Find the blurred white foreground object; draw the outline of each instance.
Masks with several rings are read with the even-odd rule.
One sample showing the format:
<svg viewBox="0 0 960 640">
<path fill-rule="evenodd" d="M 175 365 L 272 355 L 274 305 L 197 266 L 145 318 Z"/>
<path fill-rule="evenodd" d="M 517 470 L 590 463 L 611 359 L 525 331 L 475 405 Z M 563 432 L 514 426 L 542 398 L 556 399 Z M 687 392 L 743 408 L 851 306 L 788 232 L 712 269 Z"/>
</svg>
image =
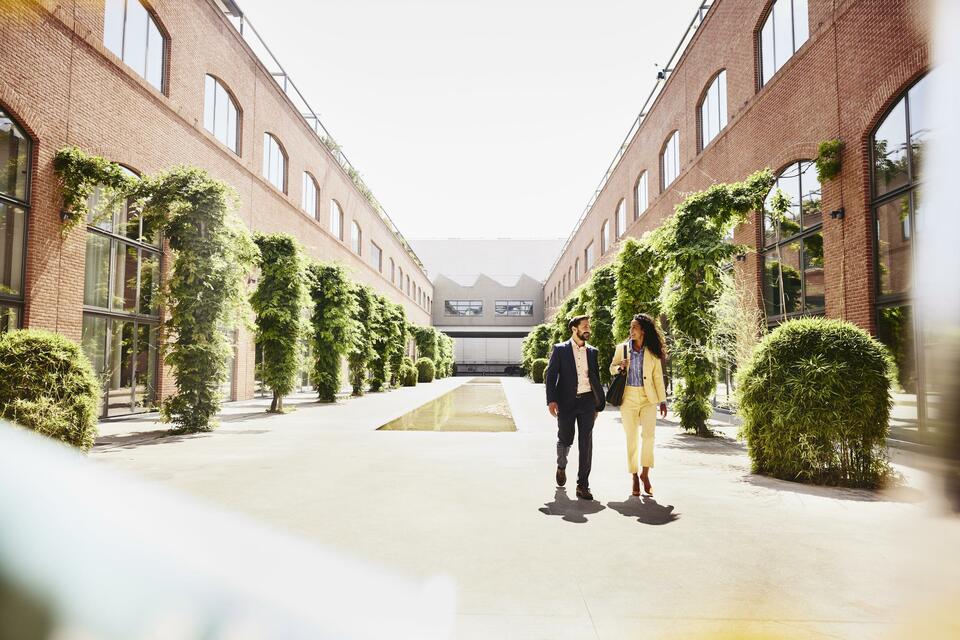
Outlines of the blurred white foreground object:
<svg viewBox="0 0 960 640">
<path fill-rule="evenodd" d="M 242 517 L 205 507 L 189 498 L 102 467 L 68 448 L 0 421 L 0 639 L 210 639 L 251 640 L 265 638 L 446 638 L 452 631 L 455 588 L 450 580 L 439 578 L 419 584 L 257 524 Z M 318 487 L 317 504 L 324 496 Z"/>
</svg>

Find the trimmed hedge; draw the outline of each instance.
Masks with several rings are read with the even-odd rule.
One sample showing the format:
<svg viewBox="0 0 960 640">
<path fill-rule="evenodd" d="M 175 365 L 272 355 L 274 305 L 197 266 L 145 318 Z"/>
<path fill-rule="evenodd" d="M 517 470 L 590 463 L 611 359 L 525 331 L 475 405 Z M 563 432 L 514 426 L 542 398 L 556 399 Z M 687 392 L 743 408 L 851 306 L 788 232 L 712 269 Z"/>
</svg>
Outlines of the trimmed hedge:
<svg viewBox="0 0 960 640">
<path fill-rule="evenodd" d="M 411 358 L 405 356 L 401 366 L 399 379 L 402 385 L 406 387 L 412 387 L 417 385 L 418 381 L 418 371 Z"/>
<path fill-rule="evenodd" d="M 820 318 L 805 318 L 784 323 L 761 341 L 748 365 L 739 374 L 739 412 L 743 418 L 742 435 L 746 438 L 754 472 L 789 480 L 823 484 L 873 488 L 881 485 L 890 473 L 885 448 L 891 404 L 891 360 L 885 347 L 860 328 L 845 322 Z"/>
<path fill-rule="evenodd" d="M 436 371 L 434 361 L 426 357 L 422 357 L 416 361 L 416 369 L 418 373 L 418 381 L 426 383 L 432 382 L 434 379 Z"/>
<path fill-rule="evenodd" d="M 0 335 L 0 417 L 8 419 L 36 432 L 67 443 L 86 451 L 93 445 L 97 432 L 98 407 L 101 397 L 101 387 L 79 345 L 58 334 L 35 330 L 22 330 Z"/>
<path fill-rule="evenodd" d="M 531 373 L 533 382 L 539 384 L 544 382 L 544 374 L 549 362 L 546 358 L 539 358 L 534 360 L 531 366 Z"/>
</svg>

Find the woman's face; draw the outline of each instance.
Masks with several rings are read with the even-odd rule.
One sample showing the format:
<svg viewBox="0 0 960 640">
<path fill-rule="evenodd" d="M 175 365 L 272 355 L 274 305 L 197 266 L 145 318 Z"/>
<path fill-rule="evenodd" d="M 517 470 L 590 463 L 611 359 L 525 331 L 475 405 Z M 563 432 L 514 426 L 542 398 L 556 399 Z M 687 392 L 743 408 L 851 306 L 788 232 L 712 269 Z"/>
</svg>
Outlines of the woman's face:
<svg viewBox="0 0 960 640">
<path fill-rule="evenodd" d="M 640 342 L 642 342 L 644 335 L 643 329 L 638 321 L 635 319 L 631 321 L 630 330 L 630 335 L 633 340 Z"/>
</svg>

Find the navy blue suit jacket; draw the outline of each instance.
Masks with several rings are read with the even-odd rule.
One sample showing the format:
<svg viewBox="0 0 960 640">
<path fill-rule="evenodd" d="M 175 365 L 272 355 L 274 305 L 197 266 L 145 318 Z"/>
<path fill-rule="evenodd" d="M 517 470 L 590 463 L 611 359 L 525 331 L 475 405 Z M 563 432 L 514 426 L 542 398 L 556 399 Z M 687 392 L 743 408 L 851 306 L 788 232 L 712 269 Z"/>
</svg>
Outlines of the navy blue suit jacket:
<svg viewBox="0 0 960 640">
<path fill-rule="evenodd" d="M 576 400 L 578 384 L 576 365 L 572 341 L 568 341 L 554 345 L 546 371 L 544 380 L 546 388 L 547 403 L 557 402 L 559 411 L 569 411 L 573 406 Z M 594 395 L 595 404 L 597 411 L 602 411 L 605 406 L 605 394 L 599 377 L 598 350 L 587 344 L 587 352 L 588 374 Z"/>
</svg>

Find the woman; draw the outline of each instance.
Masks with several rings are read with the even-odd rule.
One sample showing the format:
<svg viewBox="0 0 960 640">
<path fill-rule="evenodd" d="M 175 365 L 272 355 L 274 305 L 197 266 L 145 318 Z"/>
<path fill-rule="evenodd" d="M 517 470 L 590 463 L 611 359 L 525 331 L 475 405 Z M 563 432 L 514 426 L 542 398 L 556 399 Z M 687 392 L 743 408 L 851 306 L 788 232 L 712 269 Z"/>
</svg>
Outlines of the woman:
<svg viewBox="0 0 960 640">
<path fill-rule="evenodd" d="M 652 488 L 649 477 L 649 469 L 654 466 L 653 450 L 655 433 L 657 405 L 659 406 L 661 417 L 665 417 L 667 410 L 662 364 L 665 354 L 664 340 L 652 317 L 645 314 L 638 314 L 632 319 L 630 327 L 630 339 L 617 347 L 610 368 L 612 374 L 626 370 L 627 378 L 622 404 L 620 408 L 623 427 L 626 435 L 628 470 L 633 476 L 632 495 L 640 496 L 640 480 L 646 495 L 652 495 Z M 640 465 L 643 471 L 638 475 L 637 446 L 638 427 L 642 427 L 642 447 L 640 455 Z"/>
</svg>

